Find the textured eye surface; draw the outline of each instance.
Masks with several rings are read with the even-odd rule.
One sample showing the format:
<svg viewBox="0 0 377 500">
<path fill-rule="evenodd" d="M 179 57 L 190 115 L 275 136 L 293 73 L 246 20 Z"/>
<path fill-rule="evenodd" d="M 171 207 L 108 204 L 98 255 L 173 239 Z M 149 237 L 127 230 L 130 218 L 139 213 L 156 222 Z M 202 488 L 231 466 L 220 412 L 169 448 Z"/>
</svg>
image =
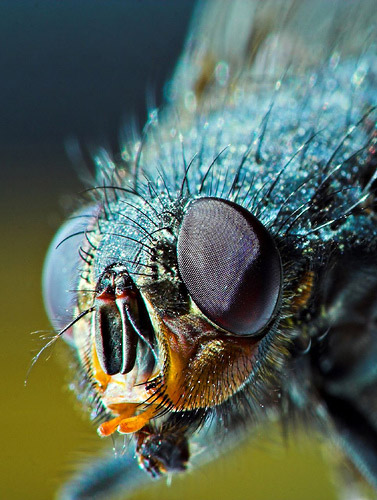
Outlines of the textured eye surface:
<svg viewBox="0 0 377 500">
<path fill-rule="evenodd" d="M 281 263 L 279 253 L 270 235 L 263 225 L 248 211 L 235 203 L 215 198 L 200 198 L 190 203 L 184 216 L 178 237 L 177 250 L 179 270 L 184 283 L 194 302 L 206 316 L 221 327 L 235 334 L 254 334 L 260 331 L 271 319 L 279 299 L 281 284 Z"/>
<path fill-rule="evenodd" d="M 70 219 L 59 229 L 49 248 L 43 271 L 42 285 L 45 307 L 51 322 L 54 326 L 56 330 L 60 330 L 66 326 L 73 318 L 73 308 L 75 301 L 78 276 L 83 263 L 79 254 L 79 249 L 87 243 L 85 233 L 94 215 L 98 208 L 94 206 L 85 208 Z M 69 336 L 65 335 L 65 339 L 69 341 Z"/>
</svg>

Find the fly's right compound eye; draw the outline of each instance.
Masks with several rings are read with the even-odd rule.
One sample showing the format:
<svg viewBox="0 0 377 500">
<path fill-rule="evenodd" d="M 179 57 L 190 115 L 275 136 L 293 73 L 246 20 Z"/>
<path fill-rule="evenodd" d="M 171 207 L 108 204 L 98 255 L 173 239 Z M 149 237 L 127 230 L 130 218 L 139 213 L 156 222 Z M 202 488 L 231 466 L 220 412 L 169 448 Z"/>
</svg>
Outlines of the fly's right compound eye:
<svg viewBox="0 0 377 500">
<path fill-rule="evenodd" d="M 249 335 L 258 334 L 271 320 L 279 301 L 282 278 L 282 270 L 280 256 L 273 240 L 266 228 L 249 211 L 234 203 L 220 199 L 207 197 L 195 200 L 191 202 L 183 218 L 179 234 L 177 247 L 178 267 L 183 281 L 194 302 L 207 317 L 219 326 L 237 335 Z"/>
<path fill-rule="evenodd" d="M 73 318 L 73 310 L 76 302 L 78 282 L 83 263 L 79 253 L 81 247 L 88 246 L 88 244 L 85 234 L 89 227 L 96 218 L 98 210 L 98 206 L 91 206 L 83 209 L 71 218 L 59 229 L 52 242 L 48 251 L 43 270 L 42 285 L 45 307 L 50 320 L 57 331 L 62 330 Z M 63 337 L 70 341 L 69 334 Z"/>
</svg>

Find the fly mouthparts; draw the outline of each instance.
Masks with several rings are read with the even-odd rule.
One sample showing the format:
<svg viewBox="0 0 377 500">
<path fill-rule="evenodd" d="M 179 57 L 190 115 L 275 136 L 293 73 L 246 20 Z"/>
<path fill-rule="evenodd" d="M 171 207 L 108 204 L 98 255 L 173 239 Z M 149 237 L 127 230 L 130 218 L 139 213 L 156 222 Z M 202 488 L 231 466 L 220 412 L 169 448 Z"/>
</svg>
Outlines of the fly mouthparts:
<svg viewBox="0 0 377 500">
<path fill-rule="evenodd" d="M 95 306 L 94 332 L 95 346 L 99 362 L 102 369 L 107 375 L 126 374 L 132 370 L 135 365 L 139 340 L 139 305 L 141 301 L 140 293 L 125 267 L 119 263 L 105 269 L 98 281 L 96 289 Z"/>
</svg>

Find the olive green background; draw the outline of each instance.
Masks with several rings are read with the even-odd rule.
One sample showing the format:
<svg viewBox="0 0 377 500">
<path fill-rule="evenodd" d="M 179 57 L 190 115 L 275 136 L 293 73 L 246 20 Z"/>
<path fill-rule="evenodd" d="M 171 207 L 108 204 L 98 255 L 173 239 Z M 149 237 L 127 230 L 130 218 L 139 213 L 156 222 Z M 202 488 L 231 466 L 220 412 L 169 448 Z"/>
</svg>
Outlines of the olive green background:
<svg viewBox="0 0 377 500">
<path fill-rule="evenodd" d="M 72 135 L 90 145 L 106 143 L 113 151 L 117 146 L 117 135 L 123 121 L 129 122 L 135 114 L 141 123 L 145 118 L 145 104 L 150 94 L 160 103 L 162 83 L 171 71 L 180 50 L 193 2 L 172 2 L 97 0 L 75 2 L 70 0 L 22 1 L 7 0 L 0 2 L 0 112 L 1 234 L 0 252 L 1 272 L 0 300 L 1 308 L 1 444 L 0 499 L 50 499 L 76 466 L 99 454 L 102 446 L 111 446 L 111 441 L 101 441 L 68 390 L 69 379 L 62 347 L 58 345 L 46 356 L 42 356 L 29 375 L 26 388 L 24 383 L 32 357 L 44 343 L 40 331 L 51 331 L 43 308 L 40 285 L 44 256 L 52 236 L 82 188 L 64 150 L 64 141 Z M 199 470 L 189 472 L 185 477 L 173 479 L 171 487 L 161 484 L 135 495 L 135 499 L 175 499 L 330 500 L 335 498 L 327 463 L 323 461 L 319 444 L 302 437 L 285 446 L 275 432 L 241 446 Z"/>
</svg>

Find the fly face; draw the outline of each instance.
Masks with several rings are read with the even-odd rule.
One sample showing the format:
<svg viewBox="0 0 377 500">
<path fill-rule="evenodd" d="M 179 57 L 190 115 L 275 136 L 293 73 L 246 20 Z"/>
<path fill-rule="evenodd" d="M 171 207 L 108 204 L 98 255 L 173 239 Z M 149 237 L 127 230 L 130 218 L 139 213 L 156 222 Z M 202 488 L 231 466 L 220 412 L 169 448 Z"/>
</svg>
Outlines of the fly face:
<svg viewBox="0 0 377 500">
<path fill-rule="evenodd" d="M 377 333 L 375 320 L 377 272 L 375 257 L 377 242 L 375 203 L 376 173 L 375 48 L 358 35 L 370 23 L 371 7 L 367 1 L 356 19 L 340 4 L 326 16 L 307 2 L 241 3 L 208 2 L 172 82 L 170 100 L 162 116 L 154 112 L 139 143 L 125 143 L 122 166 L 99 160 L 98 182 L 89 205 L 61 230 L 55 241 L 62 241 L 57 252 L 49 251 L 44 279 L 47 308 L 52 318 L 63 312 L 60 324 L 76 354 L 81 368 L 78 386 L 99 423 L 99 435 L 128 434 L 135 444 L 138 464 L 153 477 L 185 469 L 193 461 L 189 445 L 204 436 L 215 443 L 220 434 L 229 440 L 254 425 L 279 418 L 285 425 L 302 418 L 329 436 L 332 431 L 352 462 L 373 485 L 377 486 L 377 431 L 366 407 L 375 400 L 373 356 Z M 103 484 L 103 479 L 87 477 L 72 483 L 65 498 L 78 498 Z M 119 478 L 118 464 L 106 465 L 105 497 Z M 122 482 L 131 481 L 130 460 L 122 458 Z M 333 34 L 338 25 L 347 26 L 352 44 Z M 306 28 L 308 20 L 319 28 L 316 38 Z M 75 296 L 62 293 L 67 288 L 79 290 Z M 67 266 L 59 266 L 63 253 Z"/>
<path fill-rule="evenodd" d="M 85 316 L 73 326 L 74 343 L 78 346 L 82 362 L 86 367 L 105 408 L 115 416 L 98 427 L 100 434 L 145 432 L 145 426 L 161 414 L 198 411 L 202 419 L 207 409 L 222 404 L 246 383 L 252 372 L 260 341 L 272 329 L 277 318 L 281 301 L 282 267 L 278 248 L 267 229 L 247 210 L 234 202 L 212 197 L 201 197 L 191 200 L 181 200 L 173 206 L 169 201 L 162 212 L 126 204 L 121 200 L 109 204 L 106 219 L 97 221 L 97 230 L 86 236 L 88 241 L 82 252 L 88 257 L 92 245 L 92 256 L 85 264 L 79 286 L 82 292 L 77 311 L 78 317 Z M 91 237 L 98 242 L 95 249 Z"/>
</svg>

